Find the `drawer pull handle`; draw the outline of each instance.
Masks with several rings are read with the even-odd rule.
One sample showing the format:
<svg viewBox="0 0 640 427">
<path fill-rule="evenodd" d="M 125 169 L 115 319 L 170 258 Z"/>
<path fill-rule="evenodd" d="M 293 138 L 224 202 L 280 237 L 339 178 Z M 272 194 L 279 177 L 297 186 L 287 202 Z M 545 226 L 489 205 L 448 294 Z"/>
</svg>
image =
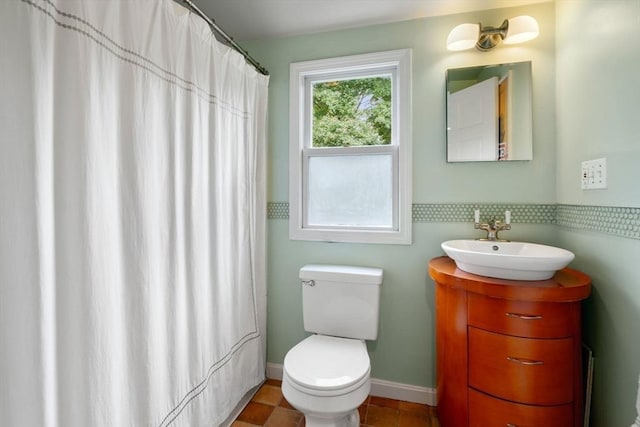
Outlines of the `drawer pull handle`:
<svg viewBox="0 0 640 427">
<path fill-rule="evenodd" d="M 508 356 L 506 359 L 512 362 L 520 364 L 529 366 L 536 365 L 543 365 L 544 363 L 543 361 L 531 360 Z"/>
<path fill-rule="evenodd" d="M 508 312 L 504 314 L 508 317 L 517 318 L 523 320 L 538 320 L 542 319 L 542 315 L 530 315 L 515 313 Z"/>
<path fill-rule="evenodd" d="M 507 422 L 506 427 L 518 427 L 516 424 L 508 423 Z"/>
</svg>

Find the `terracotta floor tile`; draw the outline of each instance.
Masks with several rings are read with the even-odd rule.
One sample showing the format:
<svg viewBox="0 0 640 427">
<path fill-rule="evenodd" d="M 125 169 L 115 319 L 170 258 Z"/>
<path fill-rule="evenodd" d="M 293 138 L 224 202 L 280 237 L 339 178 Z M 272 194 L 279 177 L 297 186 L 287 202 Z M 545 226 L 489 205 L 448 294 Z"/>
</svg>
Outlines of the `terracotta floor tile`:
<svg viewBox="0 0 640 427">
<path fill-rule="evenodd" d="M 238 421 L 243 421 L 249 423 L 258 425 L 263 426 L 273 411 L 275 407 L 268 405 L 263 404 L 255 402 L 249 402 L 248 404 L 237 418 Z"/>
<path fill-rule="evenodd" d="M 360 420 L 361 425 L 365 421 L 368 407 L 368 405 L 367 404 L 363 403 L 358 409 Z"/>
<path fill-rule="evenodd" d="M 278 406 L 282 400 L 283 396 L 280 387 L 272 385 L 263 385 L 254 396 L 251 400 L 255 402 L 267 404 L 273 406 Z"/>
<path fill-rule="evenodd" d="M 305 427 L 304 416 L 289 404 L 282 395 L 281 388 L 281 381 L 275 380 L 267 380 L 259 390 L 251 401 L 232 425 L 232 427 L 254 427 L 258 426 L 273 427 Z M 437 420 L 435 407 L 373 396 L 369 396 L 358 409 L 360 416 L 360 427 L 440 427 Z"/>
<path fill-rule="evenodd" d="M 299 424 L 303 416 L 300 412 L 293 410 L 288 409 L 281 407 L 276 407 L 266 423 L 265 426 L 272 427 L 297 427 Z"/>
<path fill-rule="evenodd" d="M 363 403 L 358 407 L 358 409 L 360 417 L 360 422 L 362 426 L 366 417 L 366 414 L 368 407 L 370 399 L 370 396 L 367 396 Z"/>
<path fill-rule="evenodd" d="M 415 412 L 399 411 L 399 427 L 431 427 L 431 417 L 427 414 L 422 414 Z"/>
<path fill-rule="evenodd" d="M 271 379 L 266 379 L 266 382 L 265 380 L 264 385 L 271 385 L 279 387 L 281 387 L 282 382 L 281 380 Z"/>
<path fill-rule="evenodd" d="M 279 405 L 280 406 L 284 408 L 291 409 L 296 409 L 286 400 L 287 399 L 283 397 Z"/>
<path fill-rule="evenodd" d="M 400 401 L 398 405 L 398 410 L 403 411 L 422 414 L 429 415 L 431 414 L 431 409 L 428 405 L 404 401 Z"/>
<path fill-rule="evenodd" d="M 397 427 L 399 422 L 398 410 L 393 408 L 378 406 L 371 404 L 368 406 L 366 418 L 364 422 L 367 426 L 380 427 Z M 372 399 L 373 402 L 373 396 Z"/>
<path fill-rule="evenodd" d="M 369 404 L 384 407 L 395 409 L 398 409 L 399 405 L 399 401 L 397 400 L 374 396 L 370 396 Z"/>
</svg>

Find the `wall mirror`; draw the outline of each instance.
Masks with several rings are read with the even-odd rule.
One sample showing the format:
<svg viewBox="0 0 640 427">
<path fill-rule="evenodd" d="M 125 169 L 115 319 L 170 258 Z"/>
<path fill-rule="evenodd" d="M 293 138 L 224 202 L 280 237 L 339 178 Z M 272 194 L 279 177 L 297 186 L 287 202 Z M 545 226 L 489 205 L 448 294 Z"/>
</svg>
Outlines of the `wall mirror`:
<svg viewBox="0 0 640 427">
<path fill-rule="evenodd" d="M 514 63 L 490 65 L 447 70 L 447 162 L 532 160 L 532 82 L 531 61 Z"/>
</svg>

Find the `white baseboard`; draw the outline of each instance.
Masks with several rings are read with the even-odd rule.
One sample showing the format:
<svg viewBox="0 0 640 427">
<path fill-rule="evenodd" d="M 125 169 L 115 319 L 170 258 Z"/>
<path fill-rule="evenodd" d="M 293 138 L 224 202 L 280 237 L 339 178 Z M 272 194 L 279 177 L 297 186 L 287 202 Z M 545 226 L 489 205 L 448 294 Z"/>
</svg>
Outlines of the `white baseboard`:
<svg viewBox="0 0 640 427">
<path fill-rule="evenodd" d="M 372 378 L 370 395 L 404 401 L 425 404 L 432 406 L 436 406 L 437 402 L 435 389 L 383 380 L 374 378 Z"/>
<path fill-rule="evenodd" d="M 370 395 L 374 396 L 383 397 L 393 399 L 436 406 L 437 402 L 435 389 L 383 380 L 372 378 Z M 267 378 L 273 379 L 282 380 L 283 366 L 282 364 L 267 363 L 266 372 Z"/>
<path fill-rule="evenodd" d="M 282 380 L 283 376 L 283 366 L 282 364 L 278 364 L 272 363 L 267 362 L 266 367 L 266 377 L 270 379 Z"/>
</svg>

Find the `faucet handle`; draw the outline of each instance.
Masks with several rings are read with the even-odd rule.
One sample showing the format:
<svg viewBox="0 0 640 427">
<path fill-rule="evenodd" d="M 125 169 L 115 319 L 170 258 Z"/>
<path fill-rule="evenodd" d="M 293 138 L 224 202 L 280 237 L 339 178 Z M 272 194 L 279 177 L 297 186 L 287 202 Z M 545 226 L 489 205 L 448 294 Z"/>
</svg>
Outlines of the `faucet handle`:
<svg viewBox="0 0 640 427">
<path fill-rule="evenodd" d="M 505 211 L 505 223 L 501 220 L 497 219 L 495 215 L 490 218 L 490 220 L 485 223 L 479 222 L 479 210 L 474 210 L 474 220 L 475 218 L 474 228 L 483 230 L 487 232 L 487 236 L 485 238 L 481 238 L 478 240 L 501 241 L 508 241 L 499 238 L 498 233 L 503 230 L 511 230 L 510 220 L 511 220 L 509 211 Z"/>
</svg>

